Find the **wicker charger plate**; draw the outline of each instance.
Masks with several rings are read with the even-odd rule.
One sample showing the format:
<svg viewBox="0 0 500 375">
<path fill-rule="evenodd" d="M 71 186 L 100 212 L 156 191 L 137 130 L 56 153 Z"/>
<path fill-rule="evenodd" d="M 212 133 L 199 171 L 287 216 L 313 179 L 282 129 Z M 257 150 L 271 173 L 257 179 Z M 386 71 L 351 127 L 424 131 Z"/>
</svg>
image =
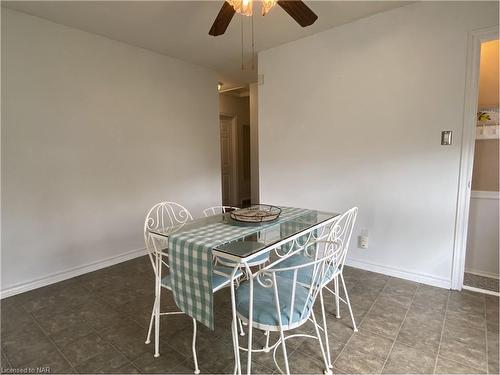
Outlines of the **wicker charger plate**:
<svg viewBox="0 0 500 375">
<path fill-rule="evenodd" d="M 279 207 L 268 205 L 255 205 L 248 208 L 233 211 L 230 213 L 230 217 L 235 220 L 242 222 L 251 223 L 256 223 L 269 222 L 275 220 L 279 217 L 281 213 L 281 209 Z"/>
</svg>

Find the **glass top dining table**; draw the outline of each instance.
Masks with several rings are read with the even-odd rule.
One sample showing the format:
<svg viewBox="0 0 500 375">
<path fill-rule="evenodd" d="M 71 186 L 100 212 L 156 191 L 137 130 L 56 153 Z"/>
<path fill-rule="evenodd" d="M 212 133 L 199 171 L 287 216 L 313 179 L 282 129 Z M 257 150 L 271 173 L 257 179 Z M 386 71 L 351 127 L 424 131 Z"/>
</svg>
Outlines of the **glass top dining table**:
<svg viewBox="0 0 500 375">
<path fill-rule="evenodd" d="M 234 261 L 240 262 L 250 260 L 265 252 L 269 249 L 274 248 L 304 234 L 327 226 L 334 221 L 339 214 L 320 211 L 303 209 L 295 216 L 284 221 L 280 221 L 263 223 L 244 223 L 231 218 L 230 212 L 192 220 L 169 228 L 156 230 L 150 230 L 150 233 L 156 236 L 167 238 L 172 234 L 177 234 L 198 229 L 201 230 L 210 225 L 222 223 L 231 226 L 245 227 L 249 229 L 245 232 L 246 234 L 236 239 L 216 245 L 212 251 L 214 255 Z"/>
</svg>

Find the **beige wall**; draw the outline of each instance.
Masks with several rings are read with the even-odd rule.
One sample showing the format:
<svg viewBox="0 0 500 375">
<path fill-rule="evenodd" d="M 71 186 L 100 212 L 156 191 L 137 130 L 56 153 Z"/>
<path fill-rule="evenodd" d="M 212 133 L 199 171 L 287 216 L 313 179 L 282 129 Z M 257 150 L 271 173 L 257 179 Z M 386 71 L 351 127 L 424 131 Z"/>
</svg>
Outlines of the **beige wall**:
<svg viewBox="0 0 500 375">
<path fill-rule="evenodd" d="M 237 131 L 238 136 L 237 145 L 237 154 L 238 158 L 237 162 L 238 168 L 238 192 L 239 202 L 243 199 L 251 199 L 251 184 L 249 179 L 244 176 L 243 169 L 244 171 L 243 162 L 244 157 L 243 152 L 243 125 L 250 125 L 250 106 L 249 97 L 237 97 L 226 94 L 219 94 L 219 109 L 220 113 L 232 115 L 236 115 Z"/>
<path fill-rule="evenodd" d="M 485 42 L 481 44 L 480 72 L 478 109 L 485 108 L 498 107 L 499 103 L 499 43 L 498 39 L 493 41 Z"/>
<path fill-rule="evenodd" d="M 2 253 L 1 272 L 2 294 L 39 286 L 143 253 L 144 246 L 142 230 L 145 214 L 152 205 L 163 200 L 178 201 L 199 217 L 202 208 L 219 203 L 221 199 L 218 102 L 215 73 L 210 70 L 112 40 L 2 8 L 1 38 L 2 98 L 1 176 L 2 188 Z"/>
<path fill-rule="evenodd" d="M 472 190 L 485 191 L 499 191 L 499 139 L 487 139 L 485 140 L 477 140 L 475 143 L 474 164 L 473 169 Z"/>
<path fill-rule="evenodd" d="M 260 192 L 262 202 L 339 212 L 353 206 L 360 207 L 354 234 L 356 238 L 364 228 L 368 230 L 371 244 L 367 250 L 356 248 L 355 237 L 349 251 L 348 264 L 443 287 L 450 287 L 453 256 L 465 90 L 467 37 L 469 31 L 498 25 L 498 2 L 419 2 L 382 13 L 259 53 L 259 73 L 264 75 L 263 84 L 259 86 Z M 440 135 L 442 130 L 453 130 L 455 142 L 450 146 L 440 146 Z"/>
</svg>

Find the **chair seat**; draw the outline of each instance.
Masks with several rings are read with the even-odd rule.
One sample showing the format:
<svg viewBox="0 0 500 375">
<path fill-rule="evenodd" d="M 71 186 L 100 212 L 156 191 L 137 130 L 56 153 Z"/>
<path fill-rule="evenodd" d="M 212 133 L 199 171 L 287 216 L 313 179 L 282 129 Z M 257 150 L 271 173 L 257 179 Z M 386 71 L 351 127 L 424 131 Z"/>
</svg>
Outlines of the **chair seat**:
<svg viewBox="0 0 500 375">
<path fill-rule="evenodd" d="M 296 254 L 286 258 L 281 262 L 277 264 L 274 268 L 283 268 L 294 267 L 314 261 L 315 260 L 302 254 Z M 311 266 L 303 267 L 297 270 L 297 281 L 303 284 L 310 285 L 312 280 L 312 276 L 314 269 L 314 265 L 309 265 Z M 326 271 L 323 284 L 327 284 L 333 279 L 335 275 L 335 271 L 333 267 L 329 267 Z M 280 273 L 280 277 L 284 277 L 286 278 L 293 279 L 294 271 L 284 271 Z"/>
<path fill-rule="evenodd" d="M 230 281 L 230 277 L 233 270 L 231 268 L 222 266 L 214 266 L 212 270 L 212 286 L 214 292 L 227 285 L 229 285 Z M 162 286 L 170 290 L 171 290 L 171 278 L 169 274 L 162 278 Z M 242 276 L 242 271 L 238 270 L 235 275 L 236 279 Z"/>
<path fill-rule="evenodd" d="M 296 285 L 294 307 L 290 315 L 290 310 L 292 302 L 293 282 L 289 279 L 276 276 L 279 297 L 281 322 L 285 329 L 295 328 L 305 322 L 309 316 L 310 306 L 305 307 L 308 297 L 308 289 L 298 284 Z M 275 330 L 280 327 L 274 292 L 274 286 L 265 288 L 256 280 L 254 280 L 253 287 L 253 322 L 257 328 Z M 247 320 L 249 319 L 249 289 L 250 285 L 248 281 L 244 281 L 236 290 L 236 308 L 239 315 Z M 305 314 L 301 317 L 303 310 Z"/>
</svg>

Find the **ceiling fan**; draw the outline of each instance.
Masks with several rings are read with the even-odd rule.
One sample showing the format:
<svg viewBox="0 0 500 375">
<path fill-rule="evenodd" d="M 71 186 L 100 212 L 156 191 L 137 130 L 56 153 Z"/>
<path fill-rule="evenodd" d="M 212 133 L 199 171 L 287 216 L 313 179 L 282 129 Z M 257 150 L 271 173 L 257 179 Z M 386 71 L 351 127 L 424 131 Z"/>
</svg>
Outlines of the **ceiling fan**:
<svg viewBox="0 0 500 375">
<path fill-rule="evenodd" d="M 209 35 L 216 36 L 224 34 L 235 13 L 237 13 L 248 16 L 252 16 L 252 0 L 228 0 L 225 1 L 216 18 L 209 32 Z M 289 14 L 300 26 L 305 27 L 314 23 L 318 17 L 306 4 L 301 1 L 295 0 L 288 1 L 282 0 L 262 0 L 262 14 L 266 15 L 273 6 L 277 4 Z"/>
</svg>

